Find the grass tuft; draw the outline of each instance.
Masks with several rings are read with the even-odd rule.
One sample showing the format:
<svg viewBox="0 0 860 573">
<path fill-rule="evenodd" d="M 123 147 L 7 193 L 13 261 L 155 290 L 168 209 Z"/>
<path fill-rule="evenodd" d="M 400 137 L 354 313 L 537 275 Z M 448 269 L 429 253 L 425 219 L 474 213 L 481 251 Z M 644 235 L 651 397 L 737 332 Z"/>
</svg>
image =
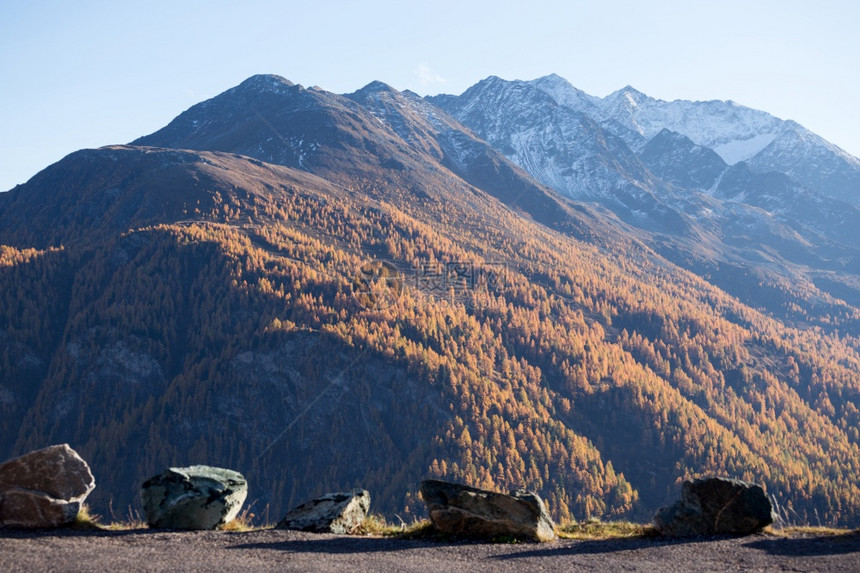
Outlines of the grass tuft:
<svg viewBox="0 0 860 573">
<path fill-rule="evenodd" d="M 217 527 L 218 530 L 232 532 L 246 532 L 258 530 L 263 528 L 253 526 L 237 517 L 232 520 L 231 521 Z"/>
<path fill-rule="evenodd" d="M 433 530 L 432 523 L 428 520 L 415 521 L 411 524 L 407 524 L 403 521 L 399 524 L 394 524 L 388 523 L 381 515 L 369 515 L 351 534 L 356 535 L 400 538 L 405 539 L 413 539 L 424 538 L 429 534 L 428 529 Z"/>
<path fill-rule="evenodd" d="M 789 537 L 802 535 L 807 536 L 811 535 L 818 536 L 836 536 L 849 534 L 855 532 L 855 530 L 821 526 L 800 526 L 793 525 L 780 528 L 775 528 L 771 526 L 764 529 L 764 533 L 777 536 L 785 537 Z"/>
<path fill-rule="evenodd" d="M 148 525 L 137 510 L 133 510 L 129 505 L 126 518 L 118 519 L 114 516 L 110 524 L 103 526 L 103 529 L 114 531 L 123 531 L 141 529 L 147 529 Z"/>
<path fill-rule="evenodd" d="M 256 514 L 252 512 L 253 503 L 243 508 L 234 519 L 218 528 L 218 530 L 236 532 L 245 532 L 269 529 L 273 528 L 274 524 L 268 523 L 261 525 L 255 525 Z M 268 506 L 267 511 L 268 514 Z"/>
<path fill-rule="evenodd" d="M 87 505 L 82 503 L 75 520 L 70 526 L 72 528 L 78 530 L 99 530 L 103 529 L 99 523 L 100 517 L 92 513 Z"/>
<path fill-rule="evenodd" d="M 603 522 L 598 519 L 590 518 L 584 522 L 567 524 L 557 527 L 557 532 L 560 538 L 576 540 L 597 540 L 642 537 L 654 537 L 658 535 L 657 531 L 650 525 L 623 521 L 611 522 Z"/>
</svg>

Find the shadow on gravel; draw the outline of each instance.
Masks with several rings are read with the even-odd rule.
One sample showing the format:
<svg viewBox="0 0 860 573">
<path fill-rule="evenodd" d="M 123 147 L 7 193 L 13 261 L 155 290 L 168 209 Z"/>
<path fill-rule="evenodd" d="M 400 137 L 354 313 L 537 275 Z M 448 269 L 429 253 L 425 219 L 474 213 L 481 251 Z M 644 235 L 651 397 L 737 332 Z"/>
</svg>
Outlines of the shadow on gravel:
<svg viewBox="0 0 860 573">
<path fill-rule="evenodd" d="M 148 535 L 162 533 L 169 533 L 171 530 L 145 529 L 113 530 L 105 529 L 80 529 L 68 527 L 61 527 L 50 529 L 22 529 L 12 528 L 4 529 L 0 528 L 0 538 L 27 538 L 50 537 L 118 537 Z"/>
<path fill-rule="evenodd" d="M 425 547 L 443 545 L 438 543 L 423 541 L 414 541 L 398 539 L 384 539 L 369 537 L 336 537 L 338 538 L 287 540 L 268 542 L 247 543 L 229 546 L 228 549 L 259 549 L 285 551 L 299 553 L 319 553 L 342 554 L 381 552 L 390 552 Z"/>
<path fill-rule="evenodd" d="M 684 544 L 694 542 L 701 542 L 703 538 L 672 538 L 650 537 L 634 537 L 622 539 L 572 541 L 562 540 L 563 545 L 556 543 L 541 544 L 536 549 L 529 551 L 519 551 L 514 553 L 494 557 L 501 560 L 526 558 L 577 555 L 588 555 L 614 553 L 649 548 Z"/>
<path fill-rule="evenodd" d="M 771 555 L 790 556 L 818 556 L 844 554 L 855 552 L 860 553 L 860 533 L 851 533 L 844 535 L 792 538 L 764 539 L 745 544 L 745 547 L 761 550 Z"/>
</svg>

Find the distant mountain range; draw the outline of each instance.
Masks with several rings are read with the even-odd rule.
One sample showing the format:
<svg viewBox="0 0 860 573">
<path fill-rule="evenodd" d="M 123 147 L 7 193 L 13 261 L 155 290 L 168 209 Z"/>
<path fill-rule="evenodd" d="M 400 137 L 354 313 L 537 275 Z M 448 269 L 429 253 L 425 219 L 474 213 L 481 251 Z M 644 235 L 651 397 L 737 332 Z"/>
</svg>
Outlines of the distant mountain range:
<svg viewBox="0 0 860 573">
<path fill-rule="evenodd" d="M 556 75 L 525 82 L 487 78 L 459 96 L 420 97 L 377 82 L 342 96 L 262 74 L 187 110 L 162 129 L 128 144 L 77 151 L 0 198 L 0 458 L 67 441 L 91 463 L 99 485 L 90 498 L 98 514 L 123 513 L 136 503 L 138 484 L 167 466 L 206 463 L 244 472 L 257 513 L 275 519 L 295 504 L 325 491 L 362 486 L 372 491 L 375 510 L 408 518 L 423 515 L 416 488 L 429 475 L 500 489 L 526 487 L 541 492 L 557 518 L 622 517 L 647 520 L 687 476 L 716 473 L 762 482 L 791 521 L 860 524 L 860 225 L 860 162 L 799 126 L 729 102 L 662 102 L 628 88 L 601 99 L 584 94 Z"/>
<path fill-rule="evenodd" d="M 728 102 L 658 101 L 627 87 L 602 99 L 588 96 L 556 75 L 527 82 L 487 78 L 460 95 L 429 98 L 536 178 L 565 196 L 602 205 L 636 228 L 646 231 L 645 241 L 663 255 L 756 306 L 792 321 L 806 320 L 822 305 L 838 307 L 840 303 L 829 299 L 843 299 L 853 306 L 860 304 L 857 276 L 860 266 L 860 161 L 794 123 Z M 774 294 L 773 285 L 787 281 L 802 286 L 802 292 Z M 852 309 L 843 309 L 852 332 L 858 332 Z M 749 274 L 756 275 L 761 288 L 750 288 Z"/>
</svg>

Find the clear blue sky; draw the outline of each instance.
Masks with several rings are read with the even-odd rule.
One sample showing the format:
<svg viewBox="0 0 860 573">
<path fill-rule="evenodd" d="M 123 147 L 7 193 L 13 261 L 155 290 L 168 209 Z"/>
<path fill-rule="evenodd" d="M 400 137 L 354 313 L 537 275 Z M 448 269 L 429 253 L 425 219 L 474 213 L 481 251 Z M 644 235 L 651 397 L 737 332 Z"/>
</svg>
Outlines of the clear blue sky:
<svg viewBox="0 0 860 573">
<path fill-rule="evenodd" d="M 0 9 L 0 190 L 7 190 L 76 149 L 126 142 L 162 127 L 183 110 L 258 73 L 275 73 L 307 86 L 315 85 L 339 93 L 351 92 L 375 79 L 422 94 L 459 93 L 490 74 L 509 79 L 531 79 L 555 72 L 587 92 L 602 97 L 628 84 L 654 97 L 665 99 L 729 99 L 800 123 L 853 154 L 860 155 L 860 114 L 855 107 L 860 79 L 860 5 L 852 0 L 582 1 L 452 1 L 416 2 L 379 0 L 347 1 L 316 0 L 288 1 L 81 1 L 4 0 Z"/>
</svg>

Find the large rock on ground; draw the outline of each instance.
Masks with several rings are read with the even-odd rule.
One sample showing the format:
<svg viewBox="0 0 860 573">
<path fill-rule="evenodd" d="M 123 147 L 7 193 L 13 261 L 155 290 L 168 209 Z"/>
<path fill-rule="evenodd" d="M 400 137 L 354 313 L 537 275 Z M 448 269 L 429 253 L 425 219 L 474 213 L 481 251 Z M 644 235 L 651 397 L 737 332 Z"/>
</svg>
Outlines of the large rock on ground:
<svg viewBox="0 0 860 573">
<path fill-rule="evenodd" d="M 198 530 L 213 529 L 230 521 L 235 518 L 247 496 L 247 482 L 241 474 L 232 470 L 201 465 L 182 468 L 170 468 L 161 474 L 144 482 L 141 488 L 141 498 L 145 518 L 149 526 L 156 528 Z"/>
<path fill-rule="evenodd" d="M 83 502 L 95 486 L 94 478 L 87 463 L 67 444 L 52 446 L 23 455 L 0 464 L 0 526 L 28 528 L 45 528 L 61 526 L 74 522 Z"/>
<path fill-rule="evenodd" d="M 342 492 L 328 493 L 294 508 L 277 524 L 276 528 L 283 529 L 292 529 L 315 532 L 325 532 L 342 534 L 351 532 L 366 519 L 370 504 L 370 495 L 367 490 L 358 489 L 348 492 Z"/>
<path fill-rule="evenodd" d="M 426 480 L 421 483 L 421 494 L 427 506 L 431 521 L 439 531 L 460 536 L 486 538 L 504 536 L 532 538 L 541 541 L 550 541 L 557 538 L 554 524 L 541 498 L 533 492 L 517 491 L 509 495 L 439 480 Z"/>
<path fill-rule="evenodd" d="M 758 532 L 773 522 L 774 518 L 772 506 L 768 497 L 759 485 L 733 479 L 712 477 L 685 481 L 682 487 L 682 498 L 674 504 L 660 509 L 653 518 L 656 528 L 663 536 L 684 537 L 702 535 L 746 535 Z"/>
</svg>

